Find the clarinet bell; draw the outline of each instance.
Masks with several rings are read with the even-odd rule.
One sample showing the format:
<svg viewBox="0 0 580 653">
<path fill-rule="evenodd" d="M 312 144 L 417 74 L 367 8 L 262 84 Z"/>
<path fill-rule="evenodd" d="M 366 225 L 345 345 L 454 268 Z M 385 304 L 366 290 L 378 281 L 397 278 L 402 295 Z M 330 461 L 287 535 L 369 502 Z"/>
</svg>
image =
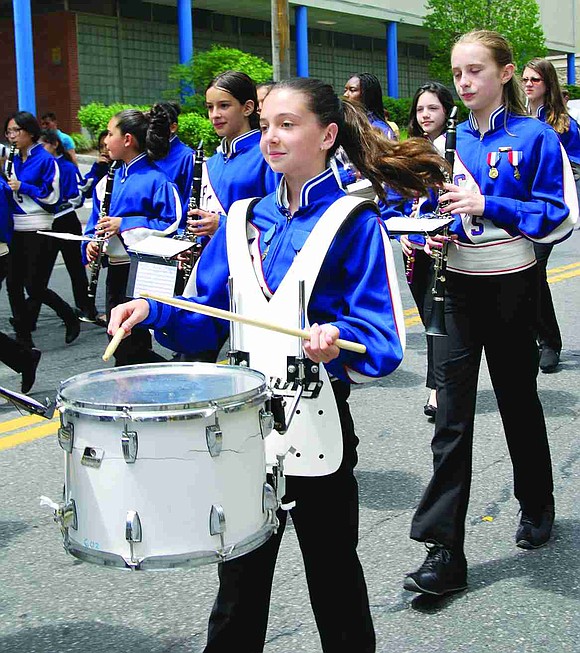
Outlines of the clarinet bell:
<svg viewBox="0 0 580 653">
<path fill-rule="evenodd" d="M 432 305 L 432 309 L 430 319 L 425 331 L 426 335 L 433 336 L 447 336 L 447 332 L 445 326 L 444 305 L 444 301 L 442 301 L 438 298 L 434 298 Z"/>
</svg>

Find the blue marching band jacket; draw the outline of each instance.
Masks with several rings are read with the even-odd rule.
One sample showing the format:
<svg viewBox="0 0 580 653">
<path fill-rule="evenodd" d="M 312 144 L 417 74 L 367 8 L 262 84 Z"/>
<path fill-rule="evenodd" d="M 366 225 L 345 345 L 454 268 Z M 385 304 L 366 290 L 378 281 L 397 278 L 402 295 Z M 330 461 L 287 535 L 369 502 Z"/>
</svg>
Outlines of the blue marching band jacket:
<svg viewBox="0 0 580 653">
<path fill-rule="evenodd" d="M 265 160 L 260 150 L 260 130 L 252 130 L 230 141 L 229 148 L 225 138 L 214 155 L 208 159 L 204 166 L 201 196 L 201 208 L 208 211 L 216 212 L 223 216 L 227 214 L 234 201 L 251 197 L 263 197 L 270 193 L 275 191 L 281 176 L 273 172 Z"/>
<path fill-rule="evenodd" d="M 393 269 L 389 269 L 385 250 L 386 230 L 376 211 L 367 207 L 348 219 L 333 241 L 325 258 L 308 306 L 309 323 L 332 323 L 339 328 L 341 337 L 363 343 L 367 348 L 367 354 L 361 355 L 342 350 L 338 358 L 326 365 L 329 374 L 348 382 L 383 376 L 394 370 L 402 360 L 404 345 L 404 323 L 401 312 L 396 308 L 400 303 Z M 254 206 L 250 222 L 253 232 L 257 234 L 263 276 L 268 293 L 274 293 L 320 217 L 332 203 L 345 195 L 330 168 L 306 183 L 302 188 L 299 209 L 291 216 L 287 207 L 284 182 L 273 192 L 262 199 Z M 194 353 L 219 349 L 228 337 L 228 323 L 150 301 L 150 315 L 140 326 L 155 329 L 155 335 L 161 344 L 176 351 Z M 228 309 L 228 280 L 229 270 L 226 242 L 226 227 L 222 225 L 211 240 L 197 264 L 195 302 Z M 256 247 L 256 243 L 249 242 L 248 246 Z"/>
<path fill-rule="evenodd" d="M 23 162 L 18 152 L 14 157 L 12 173 L 12 177 L 20 181 L 21 185 L 19 191 L 11 193 L 11 207 L 15 231 L 33 231 L 50 229 L 61 198 L 60 191 L 60 170 L 54 157 L 44 149 L 41 144 L 36 143 L 30 147 L 27 158 Z"/>
<path fill-rule="evenodd" d="M 192 185 L 194 168 L 194 151 L 180 140 L 177 135 L 173 135 L 170 139 L 170 144 L 168 156 L 154 162 L 177 187 L 181 201 L 182 211 L 182 215 L 186 220 L 186 214 Z"/>
<path fill-rule="evenodd" d="M 535 264 L 532 242 L 558 243 L 569 236 L 578 217 L 578 203 L 570 163 L 555 132 L 549 125 L 530 117 L 509 114 L 502 105 L 492 113 L 488 132 L 481 135 L 475 117 L 471 113 L 468 120 L 458 126 L 453 183 L 481 193 L 485 199 L 485 208 L 482 217 L 463 214 L 457 215 L 449 230 L 459 238 L 448 248 L 448 269 L 460 273 L 474 275 L 505 274 L 525 269 Z M 409 215 L 412 203 L 391 192 L 386 203 L 381 205 L 381 214 L 385 219 L 397 215 Z M 437 204 L 437 194 L 433 191 L 428 198 L 423 198 L 419 206 L 419 215 L 432 212 Z"/>
<path fill-rule="evenodd" d="M 146 154 L 142 153 L 127 164 L 123 163 L 115 172 L 109 215 L 122 218 L 119 234 L 111 238 L 108 242 L 107 255 L 111 264 L 129 263 L 129 258 L 126 248 L 145 238 L 153 232 L 162 232 L 158 235 L 172 235 L 176 231 L 182 217 L 181 201 L 176 187 L 156 165 L 148 160 Z M 85 229 L 85 235 L 94 237 L 96 225 L 99 219 L 101 204 L 105 192 L 106 176 L 97 184 L 93 196 L 93 208 Z M 86 241 L 82 244 L 84 257 L 86 260 Z"/>
</svg>

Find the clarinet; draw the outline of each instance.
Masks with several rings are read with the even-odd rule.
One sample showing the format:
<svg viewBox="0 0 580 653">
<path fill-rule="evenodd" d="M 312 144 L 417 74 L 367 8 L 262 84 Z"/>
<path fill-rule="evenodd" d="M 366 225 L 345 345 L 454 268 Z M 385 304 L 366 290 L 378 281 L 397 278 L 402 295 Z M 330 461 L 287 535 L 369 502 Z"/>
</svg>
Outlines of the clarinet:
<svg viewBox="0 0 580 653">
<path fill-rule="evenodd" d="M 441 249 L 434 249 L 433 253 L 434 263 L 434 279 L 431 291 L 433 301 L 430 321 L 426 329 L 426 334 L 432 336 L 447 336 L 444 314 L 446 273 L 448 254 L 449 230 L 446 226 L 442 232 L 444 239 Z M 453 106 L 447 124 L 445 158 L 451 169 L 451 175 L 446 169 L 444 174 L 446 183 L 451 183 L 455 158 L 456 144 L 456 123 L 457 107 Z M 441 217 L 441 205 L 439 201 L 434 217 Z M 439 191 L 439 197 L 448 191 L 442 188 Z"/>
<path fill-rule="evenodd" d="M 13 142 L 10 146 L 9 152 L 6 165 L 6 175 L 7 179 L 10 179 L 12 175 L 13 165 L 15 155 L 16 151 L 16 146 Z"/>
<path fill-rule="evenodd" d="M 415 260 L 415 251 L 412 247 L 411 254 L 406 257 L 405 268 L 405 274 L 408 285 L 411 285 L 413 281 Z M 414 198 L 412 205 L 411 217 L 413 217 L 417 210 L 418 206 L 419 200 L 418 196 Z"/>
<path fill-rule="evenodd" d="M 95 300 L 100 271 L 102 267 L 106 240 L 102 239 L 98 241 L 98 249 L 96 257 L 90 264 L 90 276 L 88 286 L 88 297 Z M 110 207 L 114 181 L 114 177 L 118 161 L 113 161 L 108 168 L 104 196 L 102 201 L 99 215 L 99 219 L 103 218 L 108 215 Z"/>
<path fill-rule="evenodd" d="M 202 168 L 204 159 L 203 144 L 203 139 L 199 144 L 195 152 L 193 177 L 188 206 L 188 211 L 198 208 L 200 203 L 202 179 Z M 195 243 L 188 254 L 188 260 L 182 262 L 182 267 L 184 279 L 184 283 L 187 284 L 195 263 L 201 254 L 202 248 L 201 238 L 189 231 L 187 225 L 181 238 Z"/>
</svg>

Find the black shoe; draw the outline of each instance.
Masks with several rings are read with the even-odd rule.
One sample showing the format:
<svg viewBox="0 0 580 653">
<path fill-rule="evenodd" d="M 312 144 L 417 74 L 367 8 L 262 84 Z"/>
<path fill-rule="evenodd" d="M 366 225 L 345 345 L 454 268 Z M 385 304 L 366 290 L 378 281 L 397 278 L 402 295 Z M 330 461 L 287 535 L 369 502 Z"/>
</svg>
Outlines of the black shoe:
<svg viewBox="0 0 580 653">
<path fill-rule="evenodd" d="M 427 417 L 435 419 L 437 411 L 437 407 L 432 405 L 432 404 L 427 403 L 424 407 L 424 413 Z"/>
<path fill-rule="evenodd" d="M 560 352 L 555 350 L 548 346 L 544 345 L 541 349 L 540 354 L 539 365 L 541 370 L 545 373 L 550 373 L 554 371 L 557 367 L 560 361 Z"/>
<path fill-rule="evenodd" d="M 42 353 L 41 351 L 35 348 L 31 348 L 31 357 L 27 367 L 22 372 L 21 389 L 22 393 L 26 394 L 30 391 L 34 384 L 36 376 L 36 372 Z"/>
<path fill-rule="evenodd" d="M 554 522 L 555 512 L 553 504 L 534 512 L 522 508 L 520 523 L 515 536 L 517 546 L 524 549 L 535 549 L 545 545 L 550 539 L 552 528 Z"/>
<path fill-rule="evenodd" d="M 407 575 L 404 581 L 404 588 L 409 591 L 424 593 L 438 596 L 467 589 L 467 566 L 466 559 L 462 551 L 453 551 L 437 543 L 428 542 L 426 545 L 428 552 L 426 559 L 420 568 L 416 571 Z"/>
<path fill-rule="evenodd" d="M 80 334 L 80 323 L 78 318 L 75 315 L 74 318 L 69 319 L 65 324 L 66 329 L 65 336 L 65 343 L 68 344 L 72 343 Z"/>
</svg>

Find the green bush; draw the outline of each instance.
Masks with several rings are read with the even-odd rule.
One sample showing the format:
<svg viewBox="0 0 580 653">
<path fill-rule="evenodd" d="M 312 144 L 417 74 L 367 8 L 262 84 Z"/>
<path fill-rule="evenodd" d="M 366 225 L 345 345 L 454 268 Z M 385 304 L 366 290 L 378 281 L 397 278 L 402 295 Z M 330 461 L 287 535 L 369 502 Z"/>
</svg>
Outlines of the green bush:
<svg viewBox="0 0 580 653">
<path fill-rule="evenodd" d="M 75 150 L 80 153 L 90 151 L 93 147 L 93 142 L 82 133 L 73 132 L 70 135 L 74 142 L 75 146 Z"/>
<path fill-rule="evenodd" d="M 220 140 L 208 118 L 195 113 L 182 113 L 179 117 L 179 129 L 178 134 L 180 139 L 189 146 L 195 149 L 198 145 L 200 140 L 203 140 L 203 147 L 205 155 L 211 155 L 215 150 Z"/>
<path fill-rule="evenodd" d="M 570 99 L 580 99 L 580 86 L 567 84 L 568 85 L 564 85 L 564 89 L 565 88 L 569 91 Z"/>
<path fill-rule="evenodd" d="M 98 102 L 94 102 L 81 107 L 78 113 L 78 118 L 80 122 L 89 132 L 92 138 L 96 141 L 99 133 L 107 128 L 109 120 L 117 113 L 125 109 L 138 109 L 144 111 L 149 110 L 150 106 L 140 106 L 117 103 L 106 105 Z"/>
<path fill-rule="evenodd" d="M 387 96 L 383 96 L 383 105 L 387 110 L 389 114 L 389 119 L 397 124 L 401 128 L 406 128 L 408 125 L 408 118 L 412 100 L 411 98 L 400 98 L 396 99 Z"/>
<path fill-rule="evenodd" d="M 174 98 L 179 97 L 182 88 L 187 87 L 194 89 L 196 94 L 184 100 L 183 105 L 186 110 L 192 110 L 202 113 L 206 111 L 203 102 L 203 95 L 207 86 L 215 76 L 228 70 L 234 70 L 246 73 L 257 84 L 271 80 L 273 72 L 271 64 L 261 58 L 237 49 L 214 44 L 209 51 L 197 52 L 192 63 L 173 66 L 170 70 L 169 77 L 174 87 L 165 92 L 164 96 Z"/>
</svg>

